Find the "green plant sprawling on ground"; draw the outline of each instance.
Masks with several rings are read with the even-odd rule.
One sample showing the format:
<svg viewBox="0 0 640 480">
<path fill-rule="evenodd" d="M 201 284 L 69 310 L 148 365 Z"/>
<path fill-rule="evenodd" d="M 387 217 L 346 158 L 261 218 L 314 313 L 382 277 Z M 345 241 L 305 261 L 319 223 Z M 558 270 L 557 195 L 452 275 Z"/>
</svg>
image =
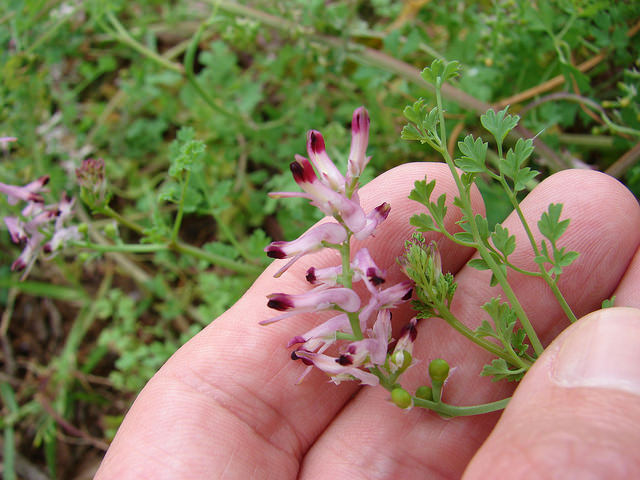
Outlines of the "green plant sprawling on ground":
<svg viewBox="0 0 640 480">
<path fill-rule="evenodd" d="M 367 155 L 372 156 L 359 184 L 403 162 L 445 160 L 460 169 L 458 206 L 465 215 L 459 233 L 444 232 L 445 200 L 432 197 L 433 184 L 418 178 L 412 197 L 429 211 L 411 219 L 418 232 L 438 231 L 481 252 L 473 267 L 491 270 L 498 284 L 512 267 L 513 235 L 499 223 L 544 176 L 568 168 L 593 168 L 620 178 L 638 197 L 640 193 L 640 100 L 640 5 L 634 2 L 566 1 L 512 2 L 348 1 L 161 2 L 8 0 L 0 6 L 0 215 L 4 220 L 0 235 L 0 318 L 3 475 L 20 479 L 29 468 L 55 478 L 74 478 L 96 466 L 136 393 L 174 351 L 229 307 L 240 297 L 268 262 L 262 250 L 269 242 L 295 238 L 323 214 L 303 200 L 277 201 L 266 193 L 296 190 L 286 165 L 305 147 L 301 134 L 313 127 L 323 131 L 329 156 L 345 171 L 353 111 L 364 104 L 371 119 Z M 438 275 L 432 247 L 416 236 L 407 247 L 407 272 L 417 285 L 413 302 L 419 317 L 439 316 L 496 357 L 482 372 L 496 379 L 518 380 L 534 361 L 542 348 L 513 297 L 486 300 L 487 321 L 471 331 L 446 312 L 456 287 L 446 275 Z M 552 290 L 569 319 L 574 319 L 557 286 L 557 278 L 578 254 L 563 249 L 561 235 L 568 226 L 560 205 L 551 204 L 535 226 L 546 240 L 534 246 L 539 271 L 521 273 L 539 276 Z M 458 414 L 440 402 L 441 389 L 450 369 L 439 360 L 429 371 L 431 384 L 410 393 L 389 383 L 390 397 L 399 406 L 422 403 L 444 415 Z M 465 194 L 473 182 L 483 194 L 487 218 L 470 215 Z"/>
</svg>

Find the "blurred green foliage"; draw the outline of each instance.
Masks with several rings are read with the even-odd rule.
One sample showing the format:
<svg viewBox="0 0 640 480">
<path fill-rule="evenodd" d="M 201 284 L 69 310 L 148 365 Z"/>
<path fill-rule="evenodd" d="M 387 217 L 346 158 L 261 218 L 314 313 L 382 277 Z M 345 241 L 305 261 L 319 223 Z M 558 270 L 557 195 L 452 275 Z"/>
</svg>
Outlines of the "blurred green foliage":
<svg viewBox="0 0 640 480">
<path fill-rule="evenodd" d="M 318 215 L 305 201 L 276 202 L 266 192 L 297 189 L 286 167 L 296 154 L 305 152 L 305 133 L 310 127 L 324 132 L 329 155 L 344 169 L 349 149 L 351 113 L 364 104 L 371 114 L 371 168 L 364 180 L 404 162 L 437 160 L 437 156 L 419 145 L 399 140 L 403 107 L 421 97 L 434 102 L 418 72 L 435 58 L 457 59 L 463 74 L 444 95 L 450 123 L 459 139 L 468 133 L 480 134 L 479 114 L 492 105 L 521 114 L 521 124 L 549 148 L 536 151 L 533 162 L 546 173 L 577 165 L 606 170 L 625 180 L 637 195 L 640 191 L 640 167 L 623 157 L 639 139 L 633 132 L 640 129 L 638 3 L 570 0 L 519 2 L 509 0 L 438 2 L 425 0 L 275 1 L 111 1 L 5 0 L 0 7 L 0 135 L 19 138 L 0 153 L 0 182 L 21 185 L 47 173 L 51 178 L 47 202 L 55 201 L 63 191 L 78 197 L 74 171 L 86 157 L 104 158 L 111 210 L 94 211 L 76 204 L 80 221 L 89 223 L 90 241 L 103 247 L 118 245 L 121 251 L 109 253 L 86 249 L 38 262 L 29 273 L 29 289 L 7 268 L 20 252 L 4 229 L 0 231 L 0 298 L 4 311 L 1 331 L 5 360 L 2 392 L 13 400 L 4 406 L 2 424 L 16 448 L 4 451 L 23 452 L 61 478 L 73 472 L 73 459 L 58 465 L 56 449 L 67 435 L 83 439 L 66 458 L 77 458 L 109 439 L 129 400 L 178 347 L 235 302 L 266 263 L 261 249 L 271 239 L 293 239 Z M 491 185 L 481 184 L 491 224 L 508 214 L 507 201 Z M 0 215 L 17 214 L 19 208 L 0 196 Z M 148 244 L 149 251 L 126 251 L 129 245 Z"/>
</svg>

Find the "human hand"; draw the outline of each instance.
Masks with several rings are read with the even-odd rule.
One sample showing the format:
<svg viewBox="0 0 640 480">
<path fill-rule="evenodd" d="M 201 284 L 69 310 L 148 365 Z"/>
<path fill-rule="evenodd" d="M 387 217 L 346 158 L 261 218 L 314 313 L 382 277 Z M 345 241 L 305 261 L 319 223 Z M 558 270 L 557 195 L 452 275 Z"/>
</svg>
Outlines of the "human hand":
<svg viewBox="0 0 640 480">
<path fill-rule="evenodd" d="M 434 413 L 416 408 L 407 412 L 389 403 L 387 390 L 345 382 L 336 388 L 320 371 L 311 372 L 300 385 L 294 385 L 304 366 L 290 360 L 285 345 L 290 338 L 316 323 L 314 314 L 302 314 L 264 328 L 257 323 L 275 315 L 266 305 L 266 295 L 278 290 L 296 294 L 305 290 L 304 273 L 310 265 L 317 267 L 333 264 L 332 251 L 305 256 L 277 281 L 272 277 L 285 260 L 273 262 L 240 301 L 180 349 L 147 384 L 128 413 L 95 478 L 167 478 L 457 478 L 465 472 L 468 478 L 640 478 L 640 432 L 636 426 L 640 420 L 640 310 L 612 308 L 591 314 L 569 328 L 553 342 L 522 381 L 501 419 L 498 413 L 445 420 Z M 521 205 L 533 225 L 550 202 L 564 204 L 563 217 L 572 221 L 560 244 L 582 254 L 563 274 L 559 285 L 578 317 L 598 309 L 602 300 L 616 294 L 616 305 L 640 307 L 640 209 L 634 197 L 614 179 L 592 171 L 565 171 L 546 179 Z M 372 238 L 364 242 L 380 267 L 389 269 L 389 284 L 402 279 L 395 262 L 412 230 L 407 220 L 420 206 L 406 198 L 417 178 L 437 179 L 435 194 L 453 198 L 457 191 L 445 164 L 407 164 L 385 173 L 359 191 L 365 211 L 384 201 L 391 203 L 391 213 Z M 416 387 L 430 359 L 443 358 L 456 367 L 443 393 L 447 403 L 461 405 L 489 402 L 511 395 L 513 384 L 494 383 L 477 374 L 490 357 L 437 319 L 420 322 L 413 357 L 423 361 L 403 375 L 403 385 Z M 481 304 L 491 296 L 487 273 L 464 266 L 473 251 L 438 238 L 444 269 L 456 274 L 458 286 L 452 309 L 474 329 L 482 320 Z M 567 327 L 567 320 L 545 285 L 538 279 L 510 274 L 513 286 L 545 345 Z M 520 240 L 511 260 L 523 268 L 535 266 L 518 220 L 512 217 L 504 223 Z M 394 310 L 393 323 L 399 328 L 412 316 L 407 305 Z M 450 207 L 446 226 L 454 230 L 456 209 Z M 475 208 L 483 211 L 481 197 L 475 195 Z"/>
</svg>

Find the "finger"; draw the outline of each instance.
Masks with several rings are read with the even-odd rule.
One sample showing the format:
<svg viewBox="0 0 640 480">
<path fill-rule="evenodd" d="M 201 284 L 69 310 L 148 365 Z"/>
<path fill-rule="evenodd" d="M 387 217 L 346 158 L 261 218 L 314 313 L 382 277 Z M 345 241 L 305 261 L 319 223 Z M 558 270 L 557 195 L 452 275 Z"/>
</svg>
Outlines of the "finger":
<svg viewBox="0 0 640 480">
<path fill-rule="evenodd" d="M 615 298 L 614 304 L 617 306 L 623 306 L 640 308 L 640 249 L 638 249 L 630 263 L 621 281 L 613 295 Z"/>
<path fill-rule="evenodd" d="M 568 329 L 553 343 L 524 378 L 498 424 L 467 469 L 464 479 L 545 479 L 563 478 L 618 479 L 640 478 L 640 457 L 637 447 L 640 443 L 640 431 L 637 427 L 640 419 L 640 310 L 630 308 L 611 308 L 592 313 Z"/>
<path fill-rule="evenodd" d="M 346 408 L 315 445 L 305 460 L 306 478 L 328 478 L 335 476 L 362 475 L 363 461 L 374 471 L 378 468 L 396 476 L 416 478 L 432 475 L 457 478 L 498 418 L 497 414 L 447 420 L 416 409 L 406 413 L 388 404 L 386 392 L 365 389 Z M 550 202 L 564 203 L 563 218 L 571 218 L 571 224 L 559 244 L 582 253 L 579 259 L 563 273 L 562 286 L 570 304 L 577 312 L 592 310 L 613 292 L 640 241 L 640 210 L 634 197 L 615 179 L 599 173 L 584 171 L 566 171 L 548 178 L 521 203 L 524 214 L 534 226 Z M 411 388 L 426 383 L 426 366 L 431 359 L 443 358 L 456 368 L 445 389 L 445 401 L 457 405 L 467 405 L 492 401 L 509 396 L 513 386 L 504 382 L 496 384 L 479 375 L 482 366 L 491 360 L 490 355 L 463 338 L 442 321 L 433 319 L 421 323 L 413 357 L 423 362 L 408 372 L 401 382 Z M 509 279 L 536 327 L 547 341 L 568 322 L 548 288 L 540 279 L 522 275 L 510 275 Z M 502 291 L 489 287 L 489 274 L 465 266 L 456 276 L 458 283 L 453 308 L 458 317 L 473 329 L 486 317 L 480 308 L 482 304 Z M 522 268 L 534 268 L 532 249 L 516 216 L 512 215 L 503 223 L 518 239 L 512 261 Z M 384 424 L 371 419 L 384 419 Z"/>
<path fill-rule="evenodd" d="M 278 478 L 296 477 L 298 470 L 298 462 L 307 449 L 359 387 L 353 382 L 347 382 L 338 387 L 326 388 L 327 378 L 322 375 L 309 376 L 300 386 L 294 385 L 304 368 L 297 362 L 291 362 L 285 346 L 290 338 L 308 330 L 318 322 L 317 315 L 300 315 L 266 327 L 257 324 L 277 313 L 266 308 L 266 295 L 275 291 L 297 293 L 309 289 L 303 279 L 308 266 L 322 267 L 339 263 L 339 258 L 331 252 L 316 254 L 300 261 L 276 281 L 272 275 L 283 265 L 282 261 L 274 262 L 237 304 L 179 350 L 146 386 L 127 415 L 102 465 L 98 478 L 114 478 L 118 475 L 134 476 L 141 473 L 156 478 L 184 476 L 188 472 L 193 477 L 219 478 L 223 474 L 257 478 L 279 471 Z M 391 213 L 372 239 L 365 243 L 380 266 L 390 270 L 390 284 L 401 275 L 395 261 L 411 231 L 407 218 L 415 212 L 417 204 L 406 199 L 415 180 L 426 176 L 439 179 L 436 195 L 446 192 L 451 199 L 455 188 L 444 165 L 421 163 L 401 166 L 372 181 L 360 191 L 363 208 L 368 211 L 385 201 L 391 203 Z M 444 241 L 443 247 L 447 253 L 447 268 L 458 270 L 472 251 Z M 456 214 L 452 211 L 445 221 L 449 229 L 455 228 Z"/>
</svg>

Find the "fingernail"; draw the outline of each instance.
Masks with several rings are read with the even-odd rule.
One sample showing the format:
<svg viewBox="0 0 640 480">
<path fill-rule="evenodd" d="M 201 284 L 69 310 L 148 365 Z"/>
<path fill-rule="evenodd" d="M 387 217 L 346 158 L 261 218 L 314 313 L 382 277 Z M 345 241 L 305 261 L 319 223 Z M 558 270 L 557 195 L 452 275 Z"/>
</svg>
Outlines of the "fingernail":
<svg viewBox="0 0 640 480">
<path fill-rule="evenodd" d="M 567 332 L 567 338 L 561 345 L 554 361 L 552 376 L 559 385 L 566 387 L 599 387 L 624 391 L 640 395 L 640 310 L 631 308 L 611 308 L 596 312 L 584 318 L 572 328 L 577 330 Z"/>
</svg>

